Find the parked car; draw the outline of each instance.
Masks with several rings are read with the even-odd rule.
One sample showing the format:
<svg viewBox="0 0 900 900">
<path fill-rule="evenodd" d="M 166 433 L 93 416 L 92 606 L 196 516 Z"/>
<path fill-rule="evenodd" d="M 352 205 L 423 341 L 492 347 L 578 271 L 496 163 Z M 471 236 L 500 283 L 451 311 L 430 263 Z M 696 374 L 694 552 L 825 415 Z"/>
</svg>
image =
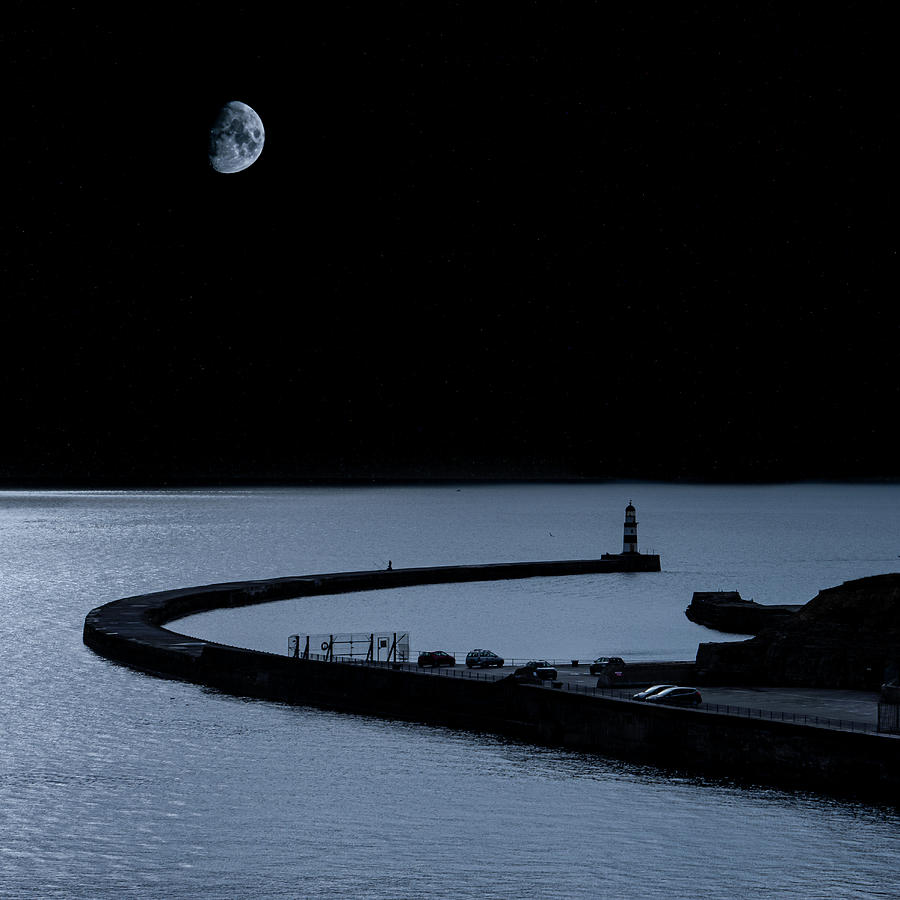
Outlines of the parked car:
<svg viewBox="0 0 900 900">
<path fill-rule="evenodd" d="M 590 675 L 598 675 L 597 687 L 601 687 L 624 683 L 625 681 L 625 663 L 620 657 L 599 657 L 590 665 Z"/>
<path fill-rule="evenodd" d="M 671 687 L 652 695 L 647 698 L 647 702 L 664 705 L 683 706 L 699 706 L 702 701 L 702 697 L 696 688 L 675 686 Z"/>
<path fill-rule="evenodd" d="M 429 666 L 433 667 L 448 666 L 455 666 L 456 662 L 455 657 L 451 654 L 442 650 L 434 650 L 420 653 L 416 664 L 421 667 Z"/>
<path fill-rule="evenodd" d="M 649 697 L 662 691 L 676 686 L 675 685 L 669 684 L 660 684 L 648 688 L 633 695 L 632 699 L 641 701 L 649 699 Z"/>
<path fill-rule="evenodd" d="M 466 659 L 466 666 L 470 668 L 475 667 L 488 667 L 493 666 L 500 667 L 504 665 L 504 659 L 493 652 L 489 650 L 481 649 L 474 649 L 467 654 Z"/>
<path fill-rule="evenodd" d="M 625 665 L 624 660 L 618 657 L 614 657 L 600 656 L 593 661 L 590 666 L 590 675 L 596 675 L 601 673 L 601 672 L 610 668 L 616 668 L 624 671 Z"/>
<path fill-rule="evenodd" d="M 546 660 L 531 660 L 514 672 L 515 676 L 531 676 L 539 680 L 555 680 L 558 676 L 557 669 L 549 664 Z"/>
</svg>

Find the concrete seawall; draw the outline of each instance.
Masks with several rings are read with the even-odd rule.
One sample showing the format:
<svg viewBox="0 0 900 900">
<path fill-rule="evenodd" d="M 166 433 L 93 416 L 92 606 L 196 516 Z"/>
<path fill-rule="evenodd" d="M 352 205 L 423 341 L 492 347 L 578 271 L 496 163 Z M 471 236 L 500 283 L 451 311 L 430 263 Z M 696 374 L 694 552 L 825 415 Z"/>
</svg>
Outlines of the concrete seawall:
<svg viewBox="0 0 900 900">
<path fill-rule="evenodd" d="M 630 760 L 653 763 L 688 772 L 852 796 L 894 804 L 900 802 L 900 739 L 883 735 L 853 733 L 702 711 L 659 707 L 632 701 L 483 678 L 453 677 L 399 666 L 304 660 L 221 645 L 176 634 L 161 627 L 165 622 L 197 612 L 311 595 L 414 585 L 618 571 L 602 566 L 604 559 L 336 573 L 192 587 L 127 598 L 93 609 L 84 620 L 84 642 L 103 656 L 145 671 L 202 684 L 233 694 L 500 733 L 531 741 L 561 745 Z"/>
</svg>

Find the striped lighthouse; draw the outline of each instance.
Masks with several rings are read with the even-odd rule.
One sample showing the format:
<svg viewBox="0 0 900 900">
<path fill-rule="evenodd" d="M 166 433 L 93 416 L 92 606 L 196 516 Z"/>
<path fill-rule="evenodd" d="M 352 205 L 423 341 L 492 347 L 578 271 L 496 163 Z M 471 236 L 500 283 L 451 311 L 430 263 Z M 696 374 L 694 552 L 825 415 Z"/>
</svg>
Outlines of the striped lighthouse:
<svg viewBox="0 0 900 900">
<path fill-rule="evenodd" d="M 637 543 L 637 529 L 636 512 L 635 508 L 630 501 L 625 511 L 623 547 L 623 553 L 627 554 L 632 553 L 636 554 L 638 552 Z"/>
</svg>

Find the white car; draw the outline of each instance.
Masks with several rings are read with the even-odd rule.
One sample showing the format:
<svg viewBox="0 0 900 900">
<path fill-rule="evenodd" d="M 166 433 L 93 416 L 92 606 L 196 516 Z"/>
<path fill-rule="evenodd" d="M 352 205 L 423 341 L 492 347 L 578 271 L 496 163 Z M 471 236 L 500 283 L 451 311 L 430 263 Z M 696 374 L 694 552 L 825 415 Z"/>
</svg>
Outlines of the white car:
<svg viewBox="0 0 900 900">
<path fill-rule="evenodd" d="M 675 685 L 669 684 L 661 684 L 659 685 L 655 685 L 633 695 L 632 699 L 641 701 L 646 700 L 650 697 L 662 691 L 675 687 Z"/>
</svg>

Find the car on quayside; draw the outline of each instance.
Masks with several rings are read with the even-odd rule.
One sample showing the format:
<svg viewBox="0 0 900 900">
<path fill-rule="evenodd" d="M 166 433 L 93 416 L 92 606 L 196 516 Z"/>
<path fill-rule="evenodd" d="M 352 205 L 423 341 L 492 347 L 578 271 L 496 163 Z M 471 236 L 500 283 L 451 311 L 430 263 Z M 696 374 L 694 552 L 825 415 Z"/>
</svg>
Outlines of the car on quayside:
<svg viewBox="0 0 900 900">
<path fill-rule="evenodd" d="M 483 649 L 474 649 L 467 654 L 466 659 L 466 666 L 470 668 L 477 667 L 502 667 L 504 664 L 504 659 L 492 651 Z"/>
<path fill-rule="evenodd" d="M 618 657 L 606 657 L 602 656 L 597 658 L 591 664 L 589 670 L 591 675 L 598 675 L 597 687 L 601 687 L 624 683 L 625 679 L 625 661 Z"/>
<path fill-rule="evenodd" d="M 430 667 L 434 668 L 444 666 L 455 666 L 456 662 L 455 657 L 446 651 L 440 650 L 426 651 L 419 654 L 417 661 L 418 667 Z"/>
<path fill-rule="evenodd" d="M 659 684 L 648 688 L 633 695 L 632 699 L 634 700 L 643 701 L 649 699 L 649 697 L 662 691 L 677 686 L 672 684 Z"/>
<path fill-rule="evenodd" d="M 591 675 L 596 675 L 606 670 L 613 668 L 624 671 L 625 663 L 622 658 L 617 657 L 599 656 L 590 664 L 589 671 Z"/>
<path fill-rule="evenodd" d="M 555 680 L 558 676 L 557 669 L 545 660 L 530 660 L 525 665 L 520 667 L 515 671 L 514 675 L 520 678 L 530 678 L 541 681 L 546 680 Z"/>
<path fill-rule="evenodd" d="M 702 702 L 702 698 L 699 691 L 696 688 L 676 686 L 671 687 L 652 695 L 647 698 L 646 702 L 662 705 L 677 706 L 689 706 L 698 707 Z"/>
</svg>

